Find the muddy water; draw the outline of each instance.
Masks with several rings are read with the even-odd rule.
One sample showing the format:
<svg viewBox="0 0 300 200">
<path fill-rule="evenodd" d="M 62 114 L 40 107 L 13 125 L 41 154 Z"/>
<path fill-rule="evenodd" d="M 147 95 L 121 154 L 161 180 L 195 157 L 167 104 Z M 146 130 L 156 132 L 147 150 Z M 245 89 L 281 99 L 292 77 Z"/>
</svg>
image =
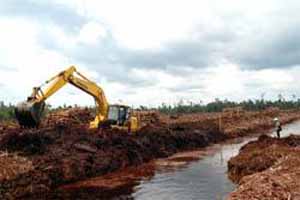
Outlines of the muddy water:
<svg viewBox="0 0 300 200">
<path fill-rule="evenodd" d="M 170 172 L 164 172 L 158 173 L 149 181 L 143 181 L 140 185 L 136 186 L 136 191 L 131 195 L 136 199 L 146 200 L 155 199 L 170 199 L 179 200 L 188 199 L 186 200 L 195 199 L 207 200 L 218 199 L 224 199 L 228 193 L 234 189 L 234 184 L 228 179 L 226 174 L 227 168 L 227 161 L 233 156 L 237 154 L 240 147 L 253 138 L 245 138 L 242 140 L 233 140 L 224 144 L 215 145 L 206 149 L 210 152 L 210 153 L 197 161 L 191 162 L 184 168 Z"/>
<path fill-rule="evenodd" d="M 117 199 L 120 197 L 124 199 L 149 200 L 155 199 L 158 200 L 165 200 L 169 199 L 176 200 L 188 200 L 199 199 L 204 200 L 221 199 L 225 199 L 228 194 L 234 190 L 235 186 L 227 177 L 227 161 L 233 156 L 237 155 L 240 147 L 252 140 L 256 140 L 256 137 L 246 137 L 228 141 L 223 144 L 218 144 L 199 151 L 186 152 L 177 154 L 166 159 L 161 159 L 138 168 L 123 171 L 103 177 L 96 178 L 66 187 L 64 192 L 69 191 L 74 198 L 81 194 L 86 198 L 87 192 L 90 192 L 88 197 L 93 198 L 102 198 L 106 199 L 110 198 Z M 287 136 L 292 133 L 297 133 L 300 129 L 300 121 L 283 127 L 282 137 Z"/>
</svg>

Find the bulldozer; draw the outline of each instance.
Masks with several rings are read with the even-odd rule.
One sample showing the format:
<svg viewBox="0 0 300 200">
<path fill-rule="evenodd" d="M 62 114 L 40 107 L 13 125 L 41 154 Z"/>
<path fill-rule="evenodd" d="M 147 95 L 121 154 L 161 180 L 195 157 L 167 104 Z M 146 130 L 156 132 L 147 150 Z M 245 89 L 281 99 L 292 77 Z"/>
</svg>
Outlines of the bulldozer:
<svg viewBox="0 0 300 200">
<path fill-rule="evenodd" d="M 128 105 L 117 104 L 109 105 L 103 90 L 94 82 L 90 80 L 83 75 L 79 72 L 77 70 L 75 66 L 70 66 L 69 68 L 59 73 L 55 76 L 45 82 L 42 86 L 33 88 L 32 94 L 28 97 L 26 101 L 17 104 L 15 110 L 15 115 L 17 120 L 19 124 L 22 128 L 38 128 L 41 123 L 46 104 L 46 100 L 64 86 L 69 83 L 79 89 L 92 96 L 96 103 L 96 114 L 94 120 L 89 123 L 89 128 L 94 129 L 92 128 L 110 127 L 122 129 L 126 129 L 130 132 L 135 132 L 139 130 L 139 121 L 137 116 L 133 116 L 132 110 Z M 44 90 L 41 88 L 46 85 L 49 86 Z"/>
</svg>

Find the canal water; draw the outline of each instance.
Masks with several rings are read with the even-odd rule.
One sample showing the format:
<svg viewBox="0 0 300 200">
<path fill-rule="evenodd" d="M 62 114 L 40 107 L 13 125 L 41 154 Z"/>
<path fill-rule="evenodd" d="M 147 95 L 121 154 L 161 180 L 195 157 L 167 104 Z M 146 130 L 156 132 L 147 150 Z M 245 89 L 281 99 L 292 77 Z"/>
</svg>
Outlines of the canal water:
<svg viewBox="0 0 300 200">
<path fill-rule="evenodd" d="M 160 200 L 165 200 L 169 199 L 176 200 L 212 200 L 225 199 L 230 192 L 234 190 L 235 186 L 227 177 L 227 161 L 233 156 L 237 155 L 239 150 L 243 145 L 257 138 L 251 137 L 233 140 L 220 145 L 214 145 L 214 149 L 212 154 L 206 156 L 198 161 L 189 163 L 187 167 L 170 172 L 157 173 L 151 180 L 143 181 L 138 185 L 136 186 L 135 191 L 132 195 L 136 200 L 149 200 L 153 199 Z M 296 134 L 298 131 L 300 134 L 300 122 L 297 122 L 284 126 L 281 135 L 284 137 L 292 133 Z M 276 133 L 272 133 L 273 137 Z"/>
<path fill-rule="evenodd" d="M 255 140 L 257 137 L 254 136 L 235 139 L 222 144 L 217 144 L 202 150 L 180 153 L 165 159 L 161 159 L 136 169 L 118 173 L 114 173 L 105 177 L 96 178 L 73 185 L 68 188 L 78 197 L 79 188 L 81 192 L 86 193 L 92 187 L 94 192 L 87 195 L 92 199 L 93 195 L 96 197 L 102 196 L 106 193 L 113 199 L 156 200 L 221 200 L 226 199 L 226 196 L 235 189 L 235 185 L 227 178 L 227 163 L 230 158 L 238 154 L 240 148 L 251 140 Z M 300 121 L 283 126 L 282 137 L 285 137 L 291 134 L 300 134 Z M 270 135 L 275 136 L 274 131 Z M 107 185 L 110 188 L 107 191 Z"/>
</svg>

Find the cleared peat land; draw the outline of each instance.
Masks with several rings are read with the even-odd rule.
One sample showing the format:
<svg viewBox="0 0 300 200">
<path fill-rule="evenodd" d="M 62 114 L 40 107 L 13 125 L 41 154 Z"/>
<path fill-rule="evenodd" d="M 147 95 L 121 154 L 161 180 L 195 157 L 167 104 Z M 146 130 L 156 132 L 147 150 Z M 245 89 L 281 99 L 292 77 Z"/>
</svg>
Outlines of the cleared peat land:
<svg viewBox="0 0 300 200">
<path fill-rule="evenodd" d="M 193 200 L 256 199 L 260 200 L 299 199 L 300 185 L 298 180 L 300 120 L 300 35 L 300 0 L 237 0 L 233 1 L 223 0 L 125 0 L 0 0 L 0 124 L 0 200 L 27 199 L 43 199 L 160 200 Z M 281 130 L 283 138 L 278 139 Z"/>
<path fill-rule="evenodd" d="M 68 184 L 94 177 L 108 177 L 120 174 L 128 178 L 122 181 L 108 178 L 106 182 L 102 181 L 101 192 L 97 192 L 97 198 L 107 199 L 112 195 L 129 189 L 128 184 L 133 184 L 130 180 L 132 171 L 148 178 L 153 177 L 152 161 L 158 158 L 165 158 L 182 151 L 198 150 L 213 144 L 223 142 L 230 139 L 268 131 L 273 125 L 273 117 L 279 117 L 284 124 L 300 119 L 300 112 L 296 110 L 287 110 L 269 109 L 257 112 L 243 111 L 235 112 L 185 114 L 173 116 L 157 113 L 153 116 L 147 117 L 144 127 L 136 133 L 130 134 L 119 129 L 89 129 L 86 124 L 92 117 L 90 110 L 77 108 L 60 111 L 48 115 L 39 129 L 21 129 L 14 123 L 0 125 L 0 147 L 1 151 L 0 162 L 0 199 L 36 199 L 71 198 L 73 194 L 61 192 L 62 188 L 66 190 Z M 298 139 L 294 136 L 289 139 L 277 140 L 265 136 L 258 140 L 271 145 L 273 141 L 284 146 L 287 153 L 289 148 L 296 148 Z M 230 171 L 234 171 L 231 176 L 237 181 L 243 176 L 255 172 L 255 168 L 244 171 L 243 167 L 235 166 L 231 160 Z M 261 171 L 277 163 L 276 158 L 270 157 L 264 166 L 252 164 Z M 88 199 L 92 190 L 86 190 L 82 193 L 77 192 L 77 198 Z M 245 165 L 251 167 L 251 160 L 247 161 Z M 122 195 L 113 198 L 122 199 Z M 179 157 L 174 159 L 180 161 Z M 261 151 L 266 148 L 259 148 Z"/>
<path fill-rule="evenodd" d="M 238 187 L 235 191 L 231 193 L 228 199 L 232 200 L 235 199 L 281 199 L 287 199 L 288 200 L 300 198 L 300 184 L 299 180 L 300 172 L 300 135 L 293 135 L 280 139 L 274 138 L 266 135 L 262 135 L 258 139 L 247 144 L 241 148 L 240 153 L 228 162 L 229 177 L 235 182 L 238 183 Z"/>
</svg>

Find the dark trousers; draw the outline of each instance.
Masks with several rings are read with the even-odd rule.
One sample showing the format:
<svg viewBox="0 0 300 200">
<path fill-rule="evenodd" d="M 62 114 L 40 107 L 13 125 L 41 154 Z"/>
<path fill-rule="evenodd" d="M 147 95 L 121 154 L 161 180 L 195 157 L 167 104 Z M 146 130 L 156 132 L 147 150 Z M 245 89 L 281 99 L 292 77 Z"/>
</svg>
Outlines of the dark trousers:
<svg viewBox="0 0 300 200">
<path fill-rule="evenodd" d="M 282 130 L 281 126 L 280 128 L 279 126 L 276 131 L 278 139 L 279 137 L 280 139 L 280 133 Z"/>
</svg>

